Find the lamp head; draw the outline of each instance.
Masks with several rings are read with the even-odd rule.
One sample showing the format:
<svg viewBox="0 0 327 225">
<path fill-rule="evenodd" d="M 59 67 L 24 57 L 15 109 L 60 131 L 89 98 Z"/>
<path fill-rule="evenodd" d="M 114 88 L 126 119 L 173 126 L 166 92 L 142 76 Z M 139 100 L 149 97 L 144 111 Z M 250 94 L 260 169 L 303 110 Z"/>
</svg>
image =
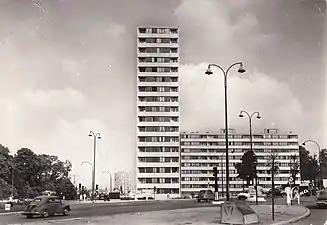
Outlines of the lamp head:
<svg viewBox="0 0 327 225">
<path fill-rule="evenodd" d="M 101 139 L 101 136 L 96 137 L 99 139 Z"/>
<path fill-rule="evenodd" d="M 92 136 L 91 132 L 88 136 L 91 137 L 92 137 Z"/>
<path fill-rule="evenodd" d="M 245 73 L 247 71 L 243 68 L 243 64 L 241 64 L 238 70 L 239 73 Z"/>
<path fill-rule="evenodd" d="M 210 64 L 205 72 L 206 75 L 211 75 L 214 73 L 211 71 Z"/>
<path fill-rule="evenodd" d="M 259 113 L 256 118 L 259 119 L 263 118 L 261 117 Z"/>
<path fill-rule="evenodd" d="M 304 142 L 302 144 L 304 147 L 306 143 Z"/>
<path fill-rule="evenodd" d="M 243 113 L 242 115 L 242 110 L 239 115 L 240 118 L 244 117 Z"/>
</svg>

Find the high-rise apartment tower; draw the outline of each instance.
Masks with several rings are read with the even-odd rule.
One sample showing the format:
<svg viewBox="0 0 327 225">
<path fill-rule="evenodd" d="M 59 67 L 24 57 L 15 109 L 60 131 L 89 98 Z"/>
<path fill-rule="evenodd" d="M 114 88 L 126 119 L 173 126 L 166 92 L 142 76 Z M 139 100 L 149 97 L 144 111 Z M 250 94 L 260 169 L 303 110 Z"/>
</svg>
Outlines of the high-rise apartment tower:
<svg viewBox="0 0 327 225">
<path fill-rule="evenodd" d="M 168 195 L 172 197 L 180 195 L 179 140 L 179 75 L 179 31 L 178 27 L 162 27 L 140 26 L 137 29 L 137 126 L 136 183 L 137 191 L 141 192 L 145 191 L 156 190 L 156 198 L 166 198 Z"/>
</svg>

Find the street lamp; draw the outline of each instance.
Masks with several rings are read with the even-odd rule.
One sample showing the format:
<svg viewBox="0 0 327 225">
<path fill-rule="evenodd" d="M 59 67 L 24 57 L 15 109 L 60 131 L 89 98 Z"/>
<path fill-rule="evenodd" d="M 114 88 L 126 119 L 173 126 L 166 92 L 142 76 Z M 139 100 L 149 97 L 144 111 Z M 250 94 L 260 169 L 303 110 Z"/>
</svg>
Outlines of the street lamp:
<svg viewBox="0 0 327 225">
<path fill-rule="evenodd" d="M 101 139 L 100 133 L 96 133 L 96 134 L 92 131 L 90 131 L 89 136 L 89 137 L 93 137 L 94 143 L 94 147 L 93 152 L 94 150 L 93 157 L 93 165 L 92 182 L 92 201 L 94 200 L 94 196 L 95 182 L 95 172 L 96 156 L 96 147 L 97 139 Z"/>
<path fill-rule="evenodd" d="M 224 182 L 223 177 L 224 179 L 223 174 L 224 174 L 223 165 L 223 157 L 225 153 L 224 151 L 221 158 L 221 175 L 222 183 L 221 181 L 222 185 L 222 197 L 224 197 L 224 188 L 223 185 L 224 187 Z M 234 153 L 234 149 L 230 152 L 233 153 Z"/>
<path fill-rule="evenodd" d="M 321 181 L 319 183 L 319 188 L 321 188 L 322 177 L 321 164 L 321 159 L 320 155 L 321 151 L 320 145 L 315 140 L 309 139 L 305 141 L 302 144 L 304 147 L 306 143 L 309 142 L 315 143 L 318 148 L 318 156 L 319 170 L 319 174 Z"/>
<path fill-rule="evenodd" d="M 112 174 L 108 171 L 103 171 L 103 173 L 107 173 L 109 176 L 109 194 L 112 190 Z"/>
<path fill-rule="evenodd" d="M 252 122 L 253 116 L 257 115 L 256 116 L 257 119 L 261 119 L 260 113 L 258 112 L 254 112 L 251 114 L 244 110 L 241 110 L 239 116 L 240 118 L 244 117 L 243 113 L 248 116 L 249 120 L 249 124 L 250 146 L 250 151 L 254 154 L 253 150 L 253 146 L 252 131 Z M 257 167 L 257 164 L 255 168 L 256 174 L 256 182 L 255 186 L 256 196 L 256 205 L 258 205 L 258 191 L 257 187 L 258 183 Z"/>
<path fill-rule="evenodd" d="M 225 102 L 225 131 L 226 147 L 225 151 L 226 155 L 226 200 L 228 201 L 230 200 L 229 185 L 229 166 L 228 147 L 228 118 L 227 99 L 227 75 L 231 68 L 238 65 L 239 67 L 238 71 L 239 73 L 243 73 L 247 71 L 243 68 L 243 63 L 241 62 L 236 62 L 229 66 L 227 70 L 226 71 L 220 66 L 216 64 L 209 64 L 205 74 L 210 75 L 214 74 L 213 73 L 211 70 L 211 66 L 214 66 L 218 68 L 223 72 L 224 78 L 224 82 Z"/>
</svg>

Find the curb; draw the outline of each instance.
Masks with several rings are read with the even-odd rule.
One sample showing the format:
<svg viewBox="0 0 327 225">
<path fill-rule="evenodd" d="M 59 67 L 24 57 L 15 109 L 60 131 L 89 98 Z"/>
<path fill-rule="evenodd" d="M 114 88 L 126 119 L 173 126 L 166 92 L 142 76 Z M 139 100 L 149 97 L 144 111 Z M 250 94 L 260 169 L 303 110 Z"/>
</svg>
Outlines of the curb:
<svg viewBox="0 0 327 225">
<path fill-rule="evenodd" d="M 10 212 L 0 213 L 0 216 L 11 215 L 20 214 L 24 212 L 22 211 L 19 211 L 15 212 Z"/>
<path fill-rule="evenodd" d="M 288 220 L 284 221 L 277 222 L 270 225 L 284 225 L 293 223 L 303 219 L 309 216 L 310 216 L 311 212 L 310 211 L 307 207 L 301 206 L 302 207 L 306 209 L 306 212 L 302 215 Z"/>
</svg>

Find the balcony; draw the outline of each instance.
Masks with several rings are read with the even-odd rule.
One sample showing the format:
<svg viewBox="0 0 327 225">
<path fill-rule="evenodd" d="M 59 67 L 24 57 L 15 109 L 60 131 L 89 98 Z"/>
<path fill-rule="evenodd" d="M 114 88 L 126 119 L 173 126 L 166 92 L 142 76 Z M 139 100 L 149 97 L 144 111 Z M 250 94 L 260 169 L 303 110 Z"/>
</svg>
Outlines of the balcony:
<svg viewBox="0 0 327 225">
<path fill-rule="evenodd" d="M 137 156 L 140 157 L 162 157 L 166 156 L 167 158 L 167 156 L 172 157 L 179 157 L 179 152 L 137 152 Z"/>
<path fill-rule="evenodd" d="M 179 167 L 179 162 L 157 162 L 153 163 L 147 162 L 138 162 L 136 163 L 137 167 L 152 167 L 150 168 L 155 167 Z"/>
<path fill-rule="evenodd" d="M 137 101 L 137 106 L 179 106 L 179 102 L 143 102 Z"/>
<path fill-rule="evenodd" d="M 179 44 L 177 43 L 152 43 L 138 42 L 137 46 L 140 47 L 155 47 L 170 48 L 178 48 L 179 46 Z"/>
<path fill-rule="evenodd" d="M 170 136 L 179 137 L 179 132 L 143 132 L 137 131 L 137 135 L 140 136 L 146 137 L 151 136 Z"/>
<path fill-rule="evenodd" d="M 156 96 L 177 97 L 179 96 L 179 92 L 142 92 L 138 91 L 137 94 L 137 96 L 143 97 L 150 96 L 154 96 L 154 97 Z"/>
<path fill-rule="evenodd" d="M 180 174 L 178 173 L 137 173 L 137 178 L 179 178 Z"/>
<path fill-rule="evenodd" d="M 176 53 L 156 53 L 158 52 L 152 53 L 142 52 L 138 52 L 137 55 L 139 57 L 169 57 L 174 58 L 179 57 L 179 53 L 178 52 Z"/>
<path fill-rule="evenodd" d="M 139 142 L 138 140 L 137 145 L 139 147 L 148 147 L 146 146 L 153 147 L 163 147 L 161 146 L 168 147 L 179 147 L 179 142 Z M 144 163 L 145 165 L 149 165 L 149 163 Z M 160 165 L 164 163 L 160 163 L 157 165 Z M 139 162 L 138 166 L 140 164 Z M 176 164 L 179 165 L 179 163 Z M 153 163 L 154 164 L 155 164 L 157 163 Z M 152 162 L 151 164 L 152 166 Z"/>
<path fill-rule="evenodd" d="M 177 33 L 140 33 L 138 30 L 137 35 L 140 38 L 178 38 L 179 36 L 179 34 Z"/>
<path fill-rule="evenodd" d="M 162 63 L 160 62 L 139 62 L 138 60 L 137 66 L 140 67 L 178 67 L 179 65 L 179 63 L 177 62 Z"/>
<path fill-rule="evenodd" d="M 138 111 L 137 114 L 139 116 L 166 116 L 179 117 L 180 115 L 180 113 L 178 112 L 142 112 Z M 169 126 L 171 126 L 170 124 Z"/>
<path fill-rule="evenodd" d="M 180 122 L 170 121 L 172 122 L 139 122 L 138 120 L 137 125 L 138 126 L 180 126 Z"/>
</svg>

